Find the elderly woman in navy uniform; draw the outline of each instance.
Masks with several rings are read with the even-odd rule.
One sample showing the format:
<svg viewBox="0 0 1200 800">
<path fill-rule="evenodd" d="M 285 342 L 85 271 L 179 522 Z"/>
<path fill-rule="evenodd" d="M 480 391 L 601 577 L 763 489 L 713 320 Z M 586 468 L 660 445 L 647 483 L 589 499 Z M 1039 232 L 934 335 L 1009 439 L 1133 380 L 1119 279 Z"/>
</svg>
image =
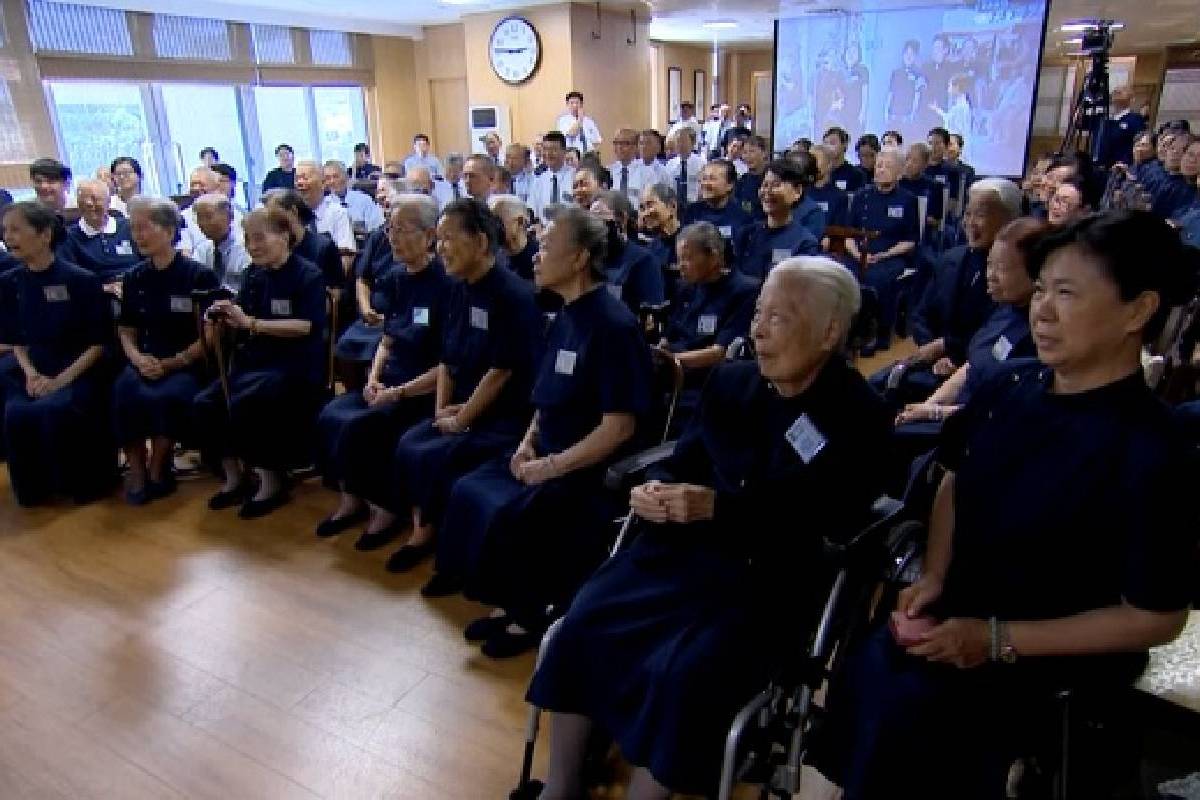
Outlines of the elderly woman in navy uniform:
<svg viewBox="0 0 1200 800">
<path fill-rule="evenodd" d="M 581 764 L 593 724 L 614 737 L 626 759 L 636 767 L 628 797 L 665 799 L 670 791 L 715 794 L 725 735 L 737 710 L 762 687 L 779 662 L 778 631 L 795 631 L 813 622 L 823 598 L 822 539 L 852 535 L 864 522 L 882 483 L 872 465 L 885 445 L 890 421 L 877 396 L 840 354 L 860 298 L 855 276 L 828 258 L 803 257 L 782 262 L 766 279 L 751 326 L 757 359 L 719 365 L 706 385 L 700 409 L 667 463 L 631 493 L 631 509 L 644 523 L 640 537 L 601 567 L 582 588 L 550 643 L 528 693 L 533 704 L 552 710 L 550 772 L 542 800 L 582 797 Z M 780 527 L 805 508 L 800 529 Z"/>
<path fill-rule="evenodd" d="M 220 284 L 213 271 L 175 251 L 174 244 L 182 217 L 171 200 L 135 197 L 127 205 L 134 242 L 147 259 L 123 276 L 122 301 L 118 324 L 119 341 L 129 363 L 114 384 L 113 404 L 114 424 L 118 444 L 123 448 L 129 468 L 125 496 L 130 505 L 139 505 L 171 494 L 176 487 L 170 463 L 175 443 L 186 438 L 189 431 L 192 401 L 202 387 L 204 352 L 194 313 L 193 292 L 208 293 Z M 152 442 L 148 454 L 145 443 Z"/>
<path fill-rule="evenodd" d="M 437 551 L 438 576 L 464 580 L 466 595 L 498 607 L 494 613 L 467 627 L 467 639 L 484 642 L 482 652 L 493 657 L 513 656 L 536 645 L 545 629 L 547 605 L 564 608 L 591 571 L 603 560 L 619 505 L 603 489 L 602 472 L 635 441 L 639 420 L 650 408 L 652 375 L 649 353 L 636 317 L 603 288 L 603 258 L 608 236 L 604 223 L 580 209 L 560 208 L 544 235 L 536 271 L 538 284 L 562 296 L 565 305 L 552 326 L 533 393 L 535 416 L 519 446 L 460 479 L 453 488 Z"/>
<path fill-rule="evenodd" d="M 849 223 L 852 227 L 879 232 L 878 236 L 867 242 L 867 266 L 860 278 L 864 285 L 875 290 L 878 296 L 880 312 L 876 342 L 864 346 L 864 357 L 889 347 L 898 309 L 899 287 L 897 282 L 905 268 L 910 266 L 919 236 L 919 215 L 916 197 L 897 186 L 904 159 L 897 148 L 884 148 L 876 157 L 875 182 L 855 193 L 849 212 Z M 860 246 L 855 239 L 846 239 L 846 251 L 856 266 L 860 262 Z"/>
<path fill-rule="evenodd" d="M 418 422 L 400 437 L 394 452 L 392 479 L 366 495 L 374 507 L 366 531 L 355 546 L 370 550 L 390 543 L 412 520 L 413 528 L 408 541 L 389 558 L 388 569 L 396 572 L 409 570 L 433 552 L 434 540 L 454 480 L 484 462 L 515 446 L 530 417 L 529 395 L 543 326 L 531 288 L 520 277 L 495 263 L 502 234 L 500 221 L 481 202 L 466 197 L 447 204 L 437 225 L 437 251 L 447 273 L 457 279 L 451 289 L 446 311 L 432 420 Z"/>
<path fill-rule="evenodd" d="M 1141 374 L 1140 349 L 1161 331 L 1170 306 L 1190 297 L 1193 271 L 1175 232 L 1147 212 L 1116 212 L 1084 218 L 1047 237 L 1030 267 L 1036 282 L 1029 315 L 1039 361 L 1019 360 L 977 389 L 965 408 L 948 419 L 937 455 L 948 470 L 934 500 L 923 576 L 899 596 L 894 633 L 885 626 L 866 639 L 847 665 L 846 685 L 834 692 L 829 748 L 819 765 L 827 776 L 844 787 L 847 798 L 1004 798 L 1010 764 L 1028 751 L 1030 736 L 1054 727 L 1054 696 L 1069 687 L 1111 699 L 1143 671 L 1149 648 L 1172 640 L 1183 627 L 1194 588 L 1195 514 L 1190 492 L 1197 483 L 1194 464 L 1169 408 L 1154 397 Z M 1080 796 L 1102 796 L 1086 779 L 1111 780 L 1104 771 L 1075 770 Z"/>
<path fill-rule="evenodd" d="M 294 255 L 316 266 L 323 277 L 325 286 L 332 289 L 345 290 L 347 280 L 341 256 L 337 246 L 329 236 L 317 232 L 315 226 L 315 214 L 298 192 L 293 189 L 276 189 L 268 193 L 264 199 L 264 206 L 278 208 L 287 214 L 295 243 L 293 250 Z M 349 302 L 349 295 L 342 295 Z"/>
<path fill-rule="evenodd" d="M 386 260 L 369 257 L 366 249 L 357 259 L 355 288 L 359 317 L 341 336 L 336 346 L 335 355 L 343 363 L 355 365 L 355 369 L 347 371 L 347 389 L 357 390 L 362 387 L 366 369 L 373 361 L 376 348 L 384 333 L 383 326 L 389 314 L 388 275 L 412 267 L 419 271 L 435 258 L 432 251 L 437 220 L 436 202 L 426 204 L 415 199 L 424 195 L 397 195 L 393 198 L 390 218 L 402 215 L 402 225 L 383 225 L 390 242 L 389 256 Z M 410 235 L 392 235 L 396 231 L 406 232 Z"/>
<path fill-rule="evenodd" d="M 743 229 L 752 225 L 753 217 L 734 198 L 734 191 L 737 180 L 737 173 L 732 160 L 716 159 L 705 164 L 700 175 L 700 199 L 688 205 L 683 216 L 684 224 L 703 221 L 711 222 L 728 242 L 737 242 Z"/>
<path fill-rule="evenodd" d="M 833 155 L 829 145 L 822 144 L 813 146 L 810 152 L 814 159 L 817 175 L 812 187 L 808 187 L 807 194 L 825 214 L 827 225 L 849 225 L 849 194 L 832 182 L 832 165 Z"/>
<path fill-rule="evenodd" d="M 607 279 L 607 290 L 615 297 L 622 300 L 636 316 L 644 305 L 657 306 L 665 302 L 664 276 L 661 269 L 647 249 L 637 243 L 636 213 L 627 195 L 615 189 L 599 192 L 589 210 L 608 224 L 609 238 L 604 268 Z"/>
<path fill-rule="evenodd" d="M 812 159 L 805 156 L 809 171 L 807 177 L 801 166 L 788 161 L 775 161 L 767 168 L 760 189 L 760 197 L 766 217 L 745 229 L 737 245 L 737 269 L 744 274 L 761 280 L 775 264 L 794 256 L 819 254 L 821 237 L 824 230 L 824 212 L 805 196 L 805 187 L 812 184 Z M 806 221 L 805 216 L 818 218 L 814 227 Z"/>
<path fill-rule="evenodd" d="M 311 456 L 309 434 L 322 399 L 325 375 L 322 340 L 326 323 L 325 284 L 317 267 L 293 253 L 297 241 L 289 216 L 279 209 L 271 206 L 248 213 L 243 222 L 247 249 L 253 261 L 235 301 L 220 299 L 208 310 L 208 317 L 233 329 L 240 341 L 231 358 L 228 398 L 223 397 L 222 385 L 216 381 L 196 395 L 194 409 L 198 438 L 221 463 L 225 481 L 222 489 L 209 500 L 209 508 L 219 510 L 240 504 L 239 516 L 248 519 L 266 515 L 286 502 L 285 470 L 305 462 Z M 248 471 L 254 471 L 257 480 L 252 481 Z"/>
<path fill-rule="evenodd" d="M 399 266 L 376 280 L 373 293 L 380 301 L 377 307 L 388 309 L 381 325 L 382 335 L 363 391 L 348 391 L 329 403 L 318 418 L 318 468 L 326 481 L 341 490 L 340 506 L 316 527 L 318 536 L 329 537 L 385 512 L 375 506 L 371 515 L 364 498 L 386 493 L 392 477 L 392 460 L 398 437 L 413 424 L 433 414 L 433 394 L 436 387 L 441 344 L 452 283 L 439 261 L 430 252 L 438 217 L 437 202 L 427 195 L 403 194 L 395 197 L 392 213 L 386 225 Z"/>
<path fill-rule="evenodd" d="M 638 226 L 640 233 L 649 238 L 648 249 L 662 272 L 666 300 L 673 300 L 680 279 L 677 258 L 676 237 L 681 227 L 679 216 L 678 197 L 675 188 L 668 183 L 649 184 L 643 189 L 638 210 Z"/>
<path fill-rule="evenodd" d="M 77 201 L 81 214 L 80 219 L 67 229 L 67 237 L 59 252 L 61 258 L 95 273 L 105 287 L 118 285 L 124 273 L 143 260 L 144 256 L 137 251 L 128 218 L 109 215 L 110 196 L 108 183 L 99 180 L 89 179 L 79 182 L 76 191 Z"/>
<path fill-rule="evenodd" d="M 53 211 L 33 201 L 14 203 L 6 208 L 3 220 L 4 238 L 10 253 L 21 264 L 0 276 L 0 344 L 12 346 L 15 360 L 0 377 L 5 384 L 4 426 L 7 443 L 10 482 L 20 505 L 35 505 L 64 494 L 82 503 L 109 491 L 116 476 L 116 459 L 106 415 L 108 387 L 100 376 L 103 345 L 112 335 L 110 305 L 95 274 L 57 258 L 51 246 L 57 219 Z"/>
</svg>

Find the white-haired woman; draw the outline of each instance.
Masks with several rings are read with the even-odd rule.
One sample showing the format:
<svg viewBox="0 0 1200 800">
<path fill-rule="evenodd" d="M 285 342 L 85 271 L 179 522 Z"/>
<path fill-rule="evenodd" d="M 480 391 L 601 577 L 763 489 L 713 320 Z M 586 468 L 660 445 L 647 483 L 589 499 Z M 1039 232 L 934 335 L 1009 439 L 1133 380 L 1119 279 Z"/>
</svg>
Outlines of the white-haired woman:
<svg viewBox="0 0 1200 800">
<path fill-rule="evenodd" d="M 886 441 L 889 421 L 879 398 L 839 354 L 861 298 L 854 275 L 827 258 L 801 257 L 783 261 L 767 276 L 751 327 L 757 360 L 723 364 L 712 373 L 697 414 L 671 459 L 631 494 L 631 509 L 646 524 L 632 546 L 607 562 L 577 595 L 532 682 L 530 700 L 554 712 L 550 774 L 543 800 L 581 797 L 580 766 L 593 723 L 612 735 L 635 768 L 629 798 L 666 798 L 670 792 L 713 793 L 726 730 L 737 710 L 759 689 L 775 665 L 768 640 L 783 618 L 793 630 L 818 611 L 822 537 L 851 533 L 862 523 L 881 483 L 870 466 Z M 780 529 L 781 519 L 801 519 L 800 528 Z M 797 581 L 798 569 L 812 580 Z"/>
</svg>

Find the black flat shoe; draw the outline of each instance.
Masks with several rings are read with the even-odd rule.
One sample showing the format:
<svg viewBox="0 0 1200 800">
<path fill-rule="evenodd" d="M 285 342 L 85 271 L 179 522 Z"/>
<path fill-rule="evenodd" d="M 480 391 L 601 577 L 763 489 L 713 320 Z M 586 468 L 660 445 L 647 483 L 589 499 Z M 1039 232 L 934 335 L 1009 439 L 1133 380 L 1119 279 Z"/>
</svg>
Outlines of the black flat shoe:
<svg viewBox="0 0 1200 800">
<path fill-rule="evenodd" d="M 366 552 L 375 550 L 385 546 L 395 540 L 404 529 L 400 520 L 396 520 L 382 529 L 373 533 L 363 532 L 355 542 L 354 546 L 355 550 Z"/>
<path fill-rule="evenodd" d="M 491 658 L 498 659 L 514 657 L 536 649 L 540 643 L 542 634 L 537 631 L 524 631 L 520 633 L 515 633 L 502 629 L 484 642 L 481 649 L 483 654 Z"/>
<path fill-rule="evenodd" d="M 449 596 L 461 592 L 464 583 L 457 577 L 442 573 L 435 573 L 432 577 L 420 590 L 423 597 L 430 598 L 436 598 Z"/>
<path fill-rule="evenodd" d="M 490 616 L 479 618 L 467 625 L 464 631 L 464 636 L 467 641 L 474 642 L 483 642 L 504 631 L 512 619 L 505 614 L 497 617 Z"/>
<path fill-rule="evenodd" d="M 316 535 L 321 538 L 328 538 L 339 534 L 350 528 L 362 523 L 368 519 L 369 513 L 366 508 L 361 508 L 348 515 L 341 517 L 330 516 L 321 521 L 316 528 Z"/>
<path fill-rule="evenodd" d="M 386 568 L 389 572 L 398 573 L 407 572 L 415 567 L 435 552 L 435 547 L 433 539 L 418 545 L 405 544 L 390 556 L 386 564 Z"/>
<path fill-rule="evenodd" d="M 162 481 L 148 480 L 146 484 L 145 491 L 149 500 L 156 500 L 165 498 L 173 494 L 177 489 L 177 482 L 173 472 L 168 472 L 167 476 Z"/>
<path fill-rule="evenodd" d="M 252 485 L 249 481 L 243 481 L 231 490 L 223 490 L 210 497 L 208 504 L 210 510 L 222 510 L 243 504 L 251 495 Z"/>
<path fill-rule="evenodd" d="M 290 498 L 288 493 L 284 488 L 269 497 L 260 500 L 248 499 L 239 510 L 238 517 L 247 520 L 259 518 L 267 515 L 286 504 Z"/>
</svg>

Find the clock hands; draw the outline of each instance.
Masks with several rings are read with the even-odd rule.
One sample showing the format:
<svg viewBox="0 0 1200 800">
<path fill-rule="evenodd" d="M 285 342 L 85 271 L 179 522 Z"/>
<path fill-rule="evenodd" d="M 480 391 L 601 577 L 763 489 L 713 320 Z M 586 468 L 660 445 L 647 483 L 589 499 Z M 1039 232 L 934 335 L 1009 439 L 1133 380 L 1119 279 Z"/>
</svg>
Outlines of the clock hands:
<svg viewBox="0 0 1200 800">
<path fill-rule="evenodd" d="M 524 47 L 521 48 L 495 48 L 495 52 L 505 54 L 516 54 L 524 52 L 530 48 Z"/>
</svg>

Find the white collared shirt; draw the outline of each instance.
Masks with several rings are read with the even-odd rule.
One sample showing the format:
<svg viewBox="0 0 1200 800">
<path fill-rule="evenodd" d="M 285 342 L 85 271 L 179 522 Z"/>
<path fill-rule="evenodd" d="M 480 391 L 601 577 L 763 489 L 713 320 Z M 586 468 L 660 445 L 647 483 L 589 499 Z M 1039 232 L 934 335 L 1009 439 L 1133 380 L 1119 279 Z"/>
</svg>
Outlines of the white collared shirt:
<svg viewBox="0 0 1200 800">
<path fill-rule="evenodd" d="M 580 124 L 580 131 L 574 135 L 568 134 L 567 131 L 576 123 L 577 119 L 573 114 L 567 112 L 560 115 L 557 120 L 556 128 L 563 133 L 566 138 L 567 149 L 574 148 L 579 150 L 581 154 L 598 150 L 598 145 L 603 141 L 599 130 L 594 120 L 585 114 L 578 120 Z M 586 143 L 582 140 L 586 137 Z"/>
<path fill-rule="evenodd" d="M 527 204 L 538 218 L 544 220 L 544 214 L 546 207 L 554 203 L 569 203 L 573 201 L 572 190 L 573 181 L 575 176 L 575 169 L 565 164 L 556 173 L 548 168 L 540 174 L 533 177 Z M 556 175 L 558 179 L 557 184 L 558 195 L 554 197 L 554 179 Z"/>
<path fill-rule="evenodd" d="M 364 192 L 354 189 L 348 189 L 344 198 L 338 198 L 341 204 L 348 212 L 352 225 L 361 223 L 368 233 L 382 226 L 385 220 L 382 209 Z"/>
<path fill-rule="evenodd" d="M 683 128 L 687 128 L 691 130 L 696 141 L 699 141 L 702 131 L 701 124 L 697 118 L 693 117 L 686 120 L 682 119 L 673 124 L 669 130 L 666 138 L 670 138 Z"/>
<path fill-rule="evenodd" d="M 326 194 L 314 210 L 317 232 L 329 235 L 339 250 L 353 252 L 357 249 L 349 214 L 338 199 L 332 195 Z"/>
<path fill-rule="evenodd" d="M 222 256 L 225 275 L 220 276 L 223 286 L 235 292 L 240 291 L 245 271 L 251 264 L 251 259 L 244 245 L 231 234 L 219 245 L 206 238 L 201 241 L 191 255 L 192 259 L 211 269 L 215 269 L 215 253 L 219 250 Z"/>
<path fill-rule="evenodd" d="M 528 202 L 528 200 L 534 176 L 532 168 L 529 168 L 513 175 L 512 187 L 513 193 L 519 197 L 523 202 Z"/>
<path fill-rule="evenodd" d="M 702 157 L 696 154 L 689 154 L 687 161 L 686 192 L 686 202 L 690 203 L 698 200 L 700 175 L 706 162 Z M 665 169 L 671 184 L 678 192 L 678 185 L 681 179 L 682 163 L 679 156 L 675 156 L 667 162 Z"/>
<path fill-rule="evenodd" d="M 639 158 L 634 158 L 627 166 L 617 160 L 608 166 L 612 181 L 612 188 L 619 191 L 621 187 L 622 168 L 627 169 L 627 182 L 626 193 L 636 208 L 639 203 L 641 194 L 645 187 L 658 182 L 659 172 L 653 167 L 647 165 Z"/>
<path fill-rule="evenodd" d="M 180 232 L 177 249 L 188 254 L 194 253 L 199 245 L 207 239 L 199 227 L 194 209 L 190 206 L 181 213 L 184 225 Z M 244 231 L 242 226 L 243 214 L 231 201 L 232 216 L 232 228 L 233 234 L 239 243 L 244 243 Z"/>
<path fill-rule="evenodd" d="M 438 157 L 431 153 L 424 156 L 420 156 L 414 152 L 407 157 L 403 163 L 406 176 L 411 169 L 418 167 L 426 167 L 430 172 L 432 177 L 439 177 L 443 174 L 442 165 Z"/>
</svg>

